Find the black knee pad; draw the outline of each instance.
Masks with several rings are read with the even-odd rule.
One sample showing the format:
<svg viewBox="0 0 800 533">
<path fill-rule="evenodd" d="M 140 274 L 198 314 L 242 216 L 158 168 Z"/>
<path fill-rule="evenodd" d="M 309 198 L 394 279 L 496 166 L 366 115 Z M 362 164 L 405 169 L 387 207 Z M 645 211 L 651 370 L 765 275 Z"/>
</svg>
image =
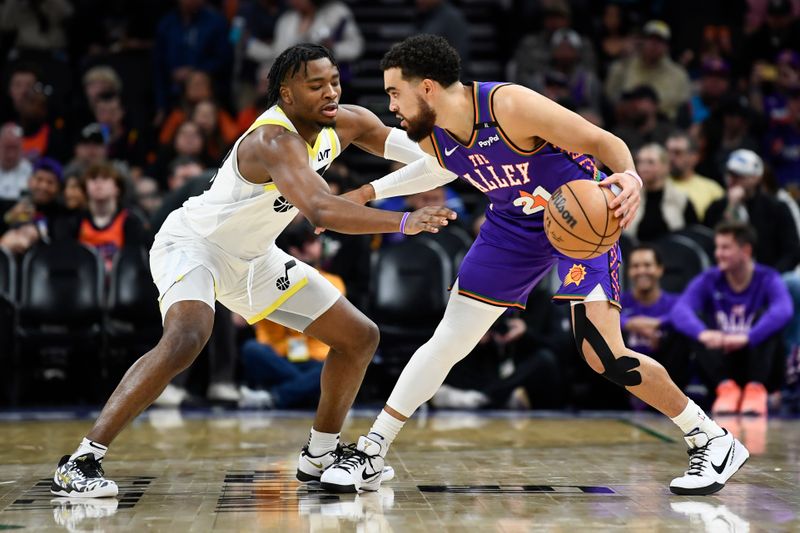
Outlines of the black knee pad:
<svg viewBox="0 0 800 533">
<path fill-rule="evenodd" d="M 586 357 L 583 352 L 583 341 L 586 339 L 601 361 L 604 370 L 602 376 L 615 384 L 625 387 L 638 385 L 642 383 L 642 378 L 639 371 L 633 370 L 640 365 L 640 361 L 636 358 L 628 356 L 615 357 L 608 345 L 598 330 L 587 318 L 585 304 L 576 304 L 574 308 L 574 335 L 578 351 L 586 361 Z"/>
</svg>

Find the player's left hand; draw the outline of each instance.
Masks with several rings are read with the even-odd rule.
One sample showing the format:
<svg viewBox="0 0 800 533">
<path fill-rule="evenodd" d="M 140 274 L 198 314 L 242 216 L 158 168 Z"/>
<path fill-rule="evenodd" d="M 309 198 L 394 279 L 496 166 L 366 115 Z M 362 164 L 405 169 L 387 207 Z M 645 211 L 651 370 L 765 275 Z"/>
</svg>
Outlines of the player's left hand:
<svg viewBox="0 0 800 533">
<path fill-rule="evenodd" d="M 615 184 L 620 190 L 616 197 L 610 202 L 609 207 L 615 211 L 615 216 L 621 219 L 620 224 L 623 229 L 627 228 L 636 215 L 640 202 L 640 186 L 638 180 L 629 174 L 625 173 L 615 173 L 600 182 L 600 186 L 610 187 Z"/>
</svg>

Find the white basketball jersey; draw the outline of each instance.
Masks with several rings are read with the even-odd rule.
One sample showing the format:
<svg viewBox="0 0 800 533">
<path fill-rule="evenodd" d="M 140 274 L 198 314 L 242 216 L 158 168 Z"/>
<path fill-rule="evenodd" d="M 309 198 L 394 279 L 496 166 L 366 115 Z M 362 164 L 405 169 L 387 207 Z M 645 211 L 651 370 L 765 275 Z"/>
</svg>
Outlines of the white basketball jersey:
<svg viewBox="0 0 800 533">
<path fill-rule="evenodd" d="M 285 200 L 274 183 L 252 184 L 239 173 L 236 154 L 240 143 L 244 137 L 258 127 L 265 125 L 279 125 L 297 134 L 296 129 L 281 109 L 276 105 L 264 112 L 235 143 L 213 179 L 212 187 L 201 195 L 187 199 L 182 208 L 185 219 L 193 230 L 228 253 L 245 260 L 249 260 L 264 254 L 280 234 L 298 213 L 297 209 Z M 326 169 L 341 150 L 341 145 L 334 128 L 323 128 L 318 135 L 314 146 L 307 145 L 310 165 L 314 170 Z"/>
</svg>

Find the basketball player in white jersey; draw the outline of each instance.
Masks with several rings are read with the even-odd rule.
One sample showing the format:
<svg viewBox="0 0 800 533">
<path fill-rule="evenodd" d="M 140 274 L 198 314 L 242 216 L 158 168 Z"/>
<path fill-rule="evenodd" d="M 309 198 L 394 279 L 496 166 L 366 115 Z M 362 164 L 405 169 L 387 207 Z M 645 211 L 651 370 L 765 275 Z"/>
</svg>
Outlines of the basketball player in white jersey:
<svg viewBox="0 0 800 533">
<path fill-rule="evenodd" d="M 300 455 L 297 476 L 302 481 L 316 480 L 342 451 L 338 434 L 378 343 L 378 329 L 315 270 L 275 247 L 275 239 L 300 211 L 313 225 L 351 234 L 397 232 L 415 234 L 424 231 L 435 232 L 456 214 L 440 206 L 403 214 L 364 207 L 332 194 L 320 175 L 349 143 L 377 155 L 407 163 L 424 155 L 403 131 L 386 128 L 374 114 L 358 106 L 339 106 L 340 89 L 338 67 L 327 49 L 317 45 L 299 44 L 280 54 L 270 72 L 270 106 L 236 142 L 218 170 L 210 189 L 169 215 L 156 237 L 150 256 L 151 270 L 158 292 L 165 331 L 156 347 L 132 365 L 108 401 L 94 425 L 72 455 L 61 458 L 50 491 L 59 496 L 90 497 L 116 496 L 117 484 L 105 478 L 101 463 L 109 444 L 127 424 L 154 401 L 174 376 L 192 364 L 211 334 L 215 299 L 253 323 L 265 318 L 315 337 L 332 347 L 321 375 L 321 397 L 309 440 Z"/>
</svg>

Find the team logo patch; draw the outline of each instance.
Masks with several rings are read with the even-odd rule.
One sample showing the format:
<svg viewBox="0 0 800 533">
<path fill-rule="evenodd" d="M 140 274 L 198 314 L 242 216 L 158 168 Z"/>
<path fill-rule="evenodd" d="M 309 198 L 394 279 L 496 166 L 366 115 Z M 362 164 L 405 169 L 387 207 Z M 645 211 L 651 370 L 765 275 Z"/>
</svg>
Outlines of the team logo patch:
<svg viewBox="0 0 800 533">
<path fill-rule="evenodd" d="M 276 212 L 281 213 L 287 212 L 294 207 L 293 205 L 286 200 L 283 196 L 279 196 L 273 203 L 273 208 Z"/>
<path fill-rule="evenodd" d="M 573 264 L 564 279 L 564 288 L 572 284 L 579 286 L 581 282 L 585 279 L 586 275 L 586 270 L 585 266 L 577 264 Z"/>
</svg>

